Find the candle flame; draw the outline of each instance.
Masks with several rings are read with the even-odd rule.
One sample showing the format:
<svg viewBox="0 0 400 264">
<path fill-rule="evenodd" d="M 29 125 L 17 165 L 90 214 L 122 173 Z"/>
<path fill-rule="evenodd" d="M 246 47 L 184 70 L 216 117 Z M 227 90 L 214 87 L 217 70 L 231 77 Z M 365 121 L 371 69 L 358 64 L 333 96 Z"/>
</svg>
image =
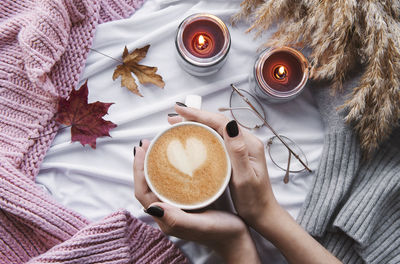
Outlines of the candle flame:
<svg viewBox="0 0 400 264">
<path fill-rule="evenodd" d="M 279 75 L 283 75 L 285 72 L 285 70 L 284 66 L 280 66 L 278 71 Z"/>
<path fill-rule="evenodd" d="M 285 66 L 281 65 L 276 67 L 275 68 L 273 72 L 274 76 L 277 80 L 282 80 L 286 79 L 287 75 L 287 70 Z"/>
<path fill-rule="evenodd" d="M 198 38 L 198 42 L 200 46 L 203 46 L 205 43 L 205 39 L 203 35 L 200 35 Z"/>
</svg>

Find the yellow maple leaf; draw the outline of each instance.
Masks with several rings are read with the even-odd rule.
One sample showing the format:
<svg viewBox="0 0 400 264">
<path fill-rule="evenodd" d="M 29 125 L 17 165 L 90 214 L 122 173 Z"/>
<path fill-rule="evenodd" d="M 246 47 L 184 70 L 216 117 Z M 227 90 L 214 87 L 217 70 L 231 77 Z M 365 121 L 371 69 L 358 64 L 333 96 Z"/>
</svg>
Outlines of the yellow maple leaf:
<svg viewBox="0 0 400 264">
<path fill-rule="evenodd" d="M 166 85 L 165 84 L 161 76 L 156 73 L 158 67 L 152 67 L 138 64 L 139 61 L 143 59 L 146 55 L 150 45 L 140 48 L 134 50 L 133 52 L 129 53 L 127 47 L 125 46 L 122 57 L 123 63 L 117 66 L 113 74 L 113 80 L 114 80 L 121 76 L 121 87 L 125 87 L 134 93 L 140 96 L 144 96 L 140 92 L 137 84 L 132 74 L 136 75 L 136 76 L 141 84 L 147 84 L 151 83 L 162 88 Z"/>
</svg>

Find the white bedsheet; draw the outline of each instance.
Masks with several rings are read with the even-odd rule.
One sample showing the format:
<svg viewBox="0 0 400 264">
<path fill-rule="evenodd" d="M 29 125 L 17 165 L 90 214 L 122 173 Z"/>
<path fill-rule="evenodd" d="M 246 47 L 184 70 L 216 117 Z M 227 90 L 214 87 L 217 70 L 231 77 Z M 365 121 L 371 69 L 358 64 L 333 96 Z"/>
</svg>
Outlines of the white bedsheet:
<svg viewBox="0 0 400 264">
<path fill-rule="evenodd" d="M 126 89 L 120 87 L 120 79 L 113 81 L 112 76 L 116 62 L 95 52 L 90 52 L 80 84 L 88 78 L 89 94 L 89 101 L 114 102 L 106 118 L 119 126 L 111 131 L 112 138 L 101 138 L 97 140 L 97 150 L 82 146 L 78 143 L 70 144 L 70 130 L 66 129 L 59 132 L 46 156 L 37 179 L 37 183 L 44 186 L 60 203 L 80 213 L 91 220 L 97 220 L 120 208 L 125 208 L 141 220 L 155 226 L 151 218 L 143 212 L 140 203 L 135 199 L 133 189 L 133 147 L 139 144 L 140 139 L 150 139 L 162 129 L 168 126 L 166 114 L 172 112 L 175 101 L 184 101 L 186 94 L 198 94 L 203 96 L 203 109 L 214 112 L 221 106 L 228 106 L 230 91 L 229 84 L 241 82 L 240 88 L 247 89 L 246 81 L 250 68 L 253 64 L 259 48 L 268 35 L 254 41 L 252 34 L 244 34 L 247 24 L 241 24 L 234 28 L 229 24 L 229 18 L 238 11 L 241 0 L 230 1 L 214 0 L 188 1 L 190 0 L 175 1 L 147 0 L 143 7 L 130 18 L 99 25 L 95 37 L 93 48 L 116 58 L 120 57 L 125 44 L 129 50 L 151 44 L 147 57 L 141 62 L 146 65 L 159 67 L 158 73 L 162 75 L 166 84 L 164 90 L 154 86 L 139 86 L 144 97 L 138 97 Z M 228 26 L 231 34 L 232 44 L 227 64 L 216 74 L 209 77 L 195 77 L 188 74 L 180 68 L 175 59 L 175 50 L 174 37 L 178 25 L 186 16 L 200 12 L 207 12 L 219 16 Z M 313 102 L 310 92 L 307 88 L 302 95 L 289 103 L 274 105 L 263 104 L 270 123 L 279 133 L 295 140 L 305 151 L 311 168 L 316 171 L 323 144 L 323 129 L 318 112 Z M 307 173 L 293 174 L 288 185 L 283 183 L 284 172 L 276 168 L 267 157 L 270 176 L 274 192 L 279 202 L 293 217 L 297 216 L 308 190 L 309 185 L 314 174 Z M 195 243 L 171 238 L 187 255 L 193 263 L 219 263 L 218 259 L 213 252 Z M 284 259 L 272 245 L 255 234 L 255 238 L 263 263 L 285 263 Z M 264 127 L 253 132 L 265 142 L 273 134 Z"/>
</svg>

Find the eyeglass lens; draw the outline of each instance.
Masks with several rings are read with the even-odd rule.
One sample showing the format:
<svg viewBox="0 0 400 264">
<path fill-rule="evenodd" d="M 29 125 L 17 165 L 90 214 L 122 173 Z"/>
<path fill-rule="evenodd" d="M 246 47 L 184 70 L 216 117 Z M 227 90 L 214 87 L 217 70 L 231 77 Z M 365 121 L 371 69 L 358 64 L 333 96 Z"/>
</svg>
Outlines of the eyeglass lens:
<svg viewBox="0 0 400 264">
<path fill-rule="evenodd" d="M 235 120 L 243 127 L 251 129 L 260 127 L 263 125 L 263 121 L 258 117 L 245 101 L 241 98 L 239 94 L 234 91 L 232 91 L 230 99 L 230 106 L 232 115 Z M 242 93 L 248 98 L 251 103 L 263 117 L 266 120 L 266 115 L 264 109 L 256 98 L 248 92 L 244 90 L 239 89 L 241 93 Z"/>
<path fill-rule="evenodd" d="M 277 137 L 272 137 L 267 144 L 268 152 L 270 156 L 271 160 L 276 166 L 285 171 L 286 171 L 288 162 L 289 154 L 288 150 Z M 280 135 L 280 136 L 285 142 L 294 152 L 298 154 L 300 159 L 302 159 L 308 166 L 308 163 L 305 155 L 301 148 L 292 140 L 284 136 Z M 305 168 L 292 154 L 290 162 L 290 167 L 289 171 L 293 173 L 298 172 L 305 170 Z"/>
</svg>

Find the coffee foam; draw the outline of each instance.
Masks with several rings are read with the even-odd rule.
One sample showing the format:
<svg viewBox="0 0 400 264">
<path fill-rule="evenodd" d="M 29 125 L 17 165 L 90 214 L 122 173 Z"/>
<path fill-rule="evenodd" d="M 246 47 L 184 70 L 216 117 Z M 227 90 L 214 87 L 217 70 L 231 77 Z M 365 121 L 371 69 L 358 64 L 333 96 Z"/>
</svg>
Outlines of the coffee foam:
<svg viewBox="0 0 400 264">
<path fill-rule="evenodd" d="M 152 147 L 147 160 L 147 169 L 149 178 L 153 186 L 159 194 L 172 201 L 179 204 L 189 205 L 193 205 L 201 203 L 212 197 L 217 193 L 227 176 L 227 160 L 224 148 L 216 136 L 206 129 L 202 127 L 194 125 L 185 125 L 172 128 L 159 137 Z"/>
<path fill-rule="evenodd" d="M 176 139 L 170 141 L 167 148 L 167 156 L 170 163 L 172 165 L 181 172 L 190 175 L 192 178 L 193 172 L 203 164 L 207 158 L 207 151 L 206 147 L 201 140 L 199 140 L 195 137 L 191 137 L 186 139 L 185 146 L 183 146 L 180 140 Z"/>
</svg>

